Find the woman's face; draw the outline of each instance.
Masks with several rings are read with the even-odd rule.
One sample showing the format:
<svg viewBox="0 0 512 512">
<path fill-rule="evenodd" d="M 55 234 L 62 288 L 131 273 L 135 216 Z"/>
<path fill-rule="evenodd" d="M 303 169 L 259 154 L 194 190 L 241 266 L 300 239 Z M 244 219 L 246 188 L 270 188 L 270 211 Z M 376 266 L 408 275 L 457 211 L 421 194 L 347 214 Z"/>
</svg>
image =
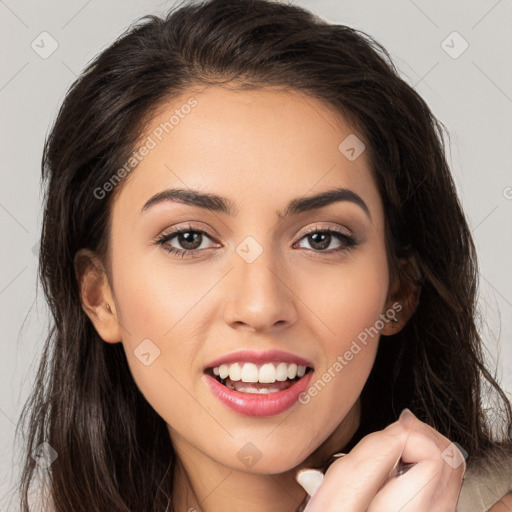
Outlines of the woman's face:
<svg viewBox="0 0 512 512">
<path fill-rule="evenodd" d="M 149 403 L 168 425 L 173 444 L 183 459 L 205 458 L 228 467 L 259 473 L 280 473 L 294 467 L 331 439 L 334 452 L 357 426 L 352 416 L 358 405 L 358 398 L 373 365 L 382 326 L 381 316 L 390 306 L 382 203 L 369 166 L 368 154 L 341 116 L 310 96 L 280 90 L 237 91 L 211 86 L 163 105 L 137 149 L 138 164 L 120 190 L 113 207 L 111 233 L 111 288 L 122 341 L 133 377 Z M 270 407 L 273 393 L 244 394 L 248 402 L 258 397 L 259 407 L 238 400 L 231 408 L 212 391 L 214 361 L 244 349 L 257 356 L 274 348 L 306 361 L 313 369 L 299 383 L 309 383 L 299 399 L 291 392 L 291 403 Z M 170 189 L 182 189 L 192 203 L 193 194 L 210 196 L 210 209 L 164 196 Z M 336 200 L 311 202 L 308 198 L 339 189 L 346 190 Z M 288 362 L 282 353 L 255 361 L 258 378 L 263 364 L 271 363 Z M 251 361 L 251 354 L 234 357 L 243 364 Z M 164 237 L 177 228 L 189 233 Z M 213 384 L 232 395 L 227 386 Z M 293 373 L 293 365 L 281 367 Z"/>
</svg>

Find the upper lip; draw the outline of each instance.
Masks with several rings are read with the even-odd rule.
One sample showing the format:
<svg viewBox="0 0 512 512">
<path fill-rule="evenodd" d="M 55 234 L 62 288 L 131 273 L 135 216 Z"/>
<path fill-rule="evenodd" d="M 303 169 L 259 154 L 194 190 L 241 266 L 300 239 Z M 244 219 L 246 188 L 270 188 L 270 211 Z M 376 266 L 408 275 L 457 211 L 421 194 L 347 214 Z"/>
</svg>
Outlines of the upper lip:
<svg viewBox="0 0 512 512">
<path fill-rule="evenodd" d="M 260 351 L 248 350 L 239 350 L 220 357 L 206 364 L 203 370 L 218 367 L 222 364 L 226 364 L 238 362 L 251 362 L 257 364 L 261 364 L 271 362 L 279 362 L 292 363 L 313 368 L 312 363 L 308 360 L 291 353 L 280 350 L 273 349 L 271 350 Z"/>
</svg>

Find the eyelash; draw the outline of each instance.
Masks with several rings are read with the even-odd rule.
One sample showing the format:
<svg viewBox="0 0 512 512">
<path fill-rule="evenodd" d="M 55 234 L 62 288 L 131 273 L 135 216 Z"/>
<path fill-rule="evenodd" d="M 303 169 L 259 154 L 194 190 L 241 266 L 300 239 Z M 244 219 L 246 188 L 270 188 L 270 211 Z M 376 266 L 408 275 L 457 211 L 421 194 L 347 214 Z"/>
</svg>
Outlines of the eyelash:
<svg viewBox="0 0 512 512">
<path fill-rule="evenodd" d="M 167 245 L 168 242 L 178 235 L 186 233 L 199 233 L 207 236 L 212 239 L 208 232 L 190 225 L 189 226 L 178 228 L 162 235 L 155 240 L 155 245 L 160 246 L 169 253 L 181 257 L 197 257 L 197 253 L 206 249 L 196 249 L 192 250 L 178 249 Z M 337 249 L 327 251 L 323 250 L 317 250 L 311 249 L 311 251 L 321 254 L 325 253 L 330 254 L 342 252 L 347 252 L 354 248 L 359 243 L 354 236 L 349 235 L 340 231 L 329 228 L 321 229 L 314 227 L 303 234 L 299 240 L 300 241 L 309 235 L 319 233 L 324 234 L 335 235 L 343 244 Z"/>
</svg>

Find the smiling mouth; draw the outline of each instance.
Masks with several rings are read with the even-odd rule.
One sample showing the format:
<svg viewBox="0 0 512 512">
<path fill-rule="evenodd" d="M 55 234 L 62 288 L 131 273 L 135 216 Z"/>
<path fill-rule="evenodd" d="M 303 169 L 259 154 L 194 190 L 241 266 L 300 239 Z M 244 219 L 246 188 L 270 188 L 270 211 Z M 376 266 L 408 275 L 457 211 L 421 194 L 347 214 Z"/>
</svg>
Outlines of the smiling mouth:
<svg viewBox="0 0 512 512">
<path fill-rule="evenodd" d="M 228 377 L 223 379 L 219 375 L 215 375 L 212 368 L 205 369 L 205 373 L 216 380 L 222 385 L 229 389 L 244 393 L 255 394 L 263 394 L 274 393 L 285 390 L 290 387 L 296 382 L 297 382 L 314 370 L 310 367 L 307 367 L 303 376 L 297 376 L 291 379 L 289 378 L 283 381 L 276 381 L 271 383 L 251 382 L 245 382 L 241 380 L 234 381 Z"/>
</svg>

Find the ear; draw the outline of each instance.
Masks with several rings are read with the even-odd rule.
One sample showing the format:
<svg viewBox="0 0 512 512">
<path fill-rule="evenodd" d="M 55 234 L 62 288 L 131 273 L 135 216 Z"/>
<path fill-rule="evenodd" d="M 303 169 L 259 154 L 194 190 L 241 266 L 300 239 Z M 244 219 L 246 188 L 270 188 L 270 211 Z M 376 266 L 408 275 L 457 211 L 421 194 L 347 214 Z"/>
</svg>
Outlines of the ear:
<svg viewBox="0 0 512 512">
<path fill-rule="evenodd" d="M 97 255 L 92 251 L 88 249 L 81 249 L 75 254 L 74 261 L 74 266 L 78 284 L 83 309 L 90 319 L 99 335 L 103 340 L 109 343 L 115 343 L 120 342 L 122 338 L 120 326 L 117 317 L 117 313 L 113 297 L 104 267 Z"/>
<path fill-rule="evenodd" d="M 380 334 L 389 336 L 400 332 L 405 326 L 415 311 L 418 305 L 421 288 L 419 284 L 421 274 L 415 260 L 412 258 L 401 258 L 398 262 L 399 266 L 398 275 L 392 276 L 388 298 L 386 305 L 385 316 L 389 318 Z"/>
</svg>

